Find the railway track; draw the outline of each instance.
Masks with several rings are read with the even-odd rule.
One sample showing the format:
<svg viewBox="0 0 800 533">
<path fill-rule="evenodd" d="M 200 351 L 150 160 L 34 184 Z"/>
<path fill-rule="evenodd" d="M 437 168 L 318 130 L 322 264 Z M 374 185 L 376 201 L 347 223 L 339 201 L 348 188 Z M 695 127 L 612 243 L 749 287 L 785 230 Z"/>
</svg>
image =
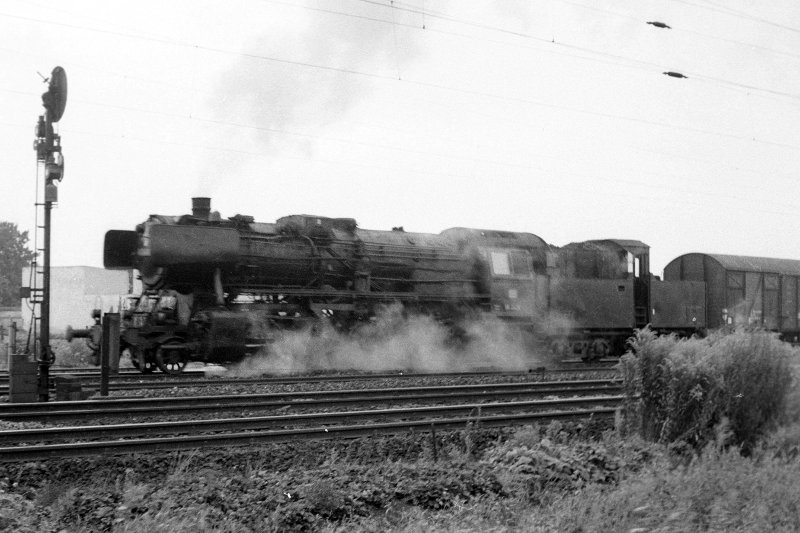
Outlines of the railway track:
<svg viewBox="0 0 800 533">
<path fill-rule="evenodd" d="M 17 445 L 0 447 L 0 462 L 40 460 L 44 459 L 215 448 L 303 440 L 361 437 L 380 434 L 395 434 L 411 431 L 421 432 L 464 428 L 469 425 L 485 427 L 516 425 L 536 422 L 593 417 L 613 417 L 621 396 L 601 396 L 585 398 L 470 404 L 376 410 L 315 413 L 289 415 L 160 423 L 115 425 L 4 431 L 0 433 L 0 442 Z"/>
<path fill-rule="evenodd" d="M 120 369 L 119 373 L 110 375 L 110 379 L 118 381 L 162 381 L 172 379 L 202 378 L 206 375 L 202 369 L 195 369 L 186 371 L 179 376 L 175 376 L 162 373 L 144 374 L 135 369 L 129 369 Z M 52 387 L 56 378 L 63 376 L 69 376 L 76 377 L 83 380 L 95 380 L 99 382 L 101 373 L 99 369 L 95 368 L 79 368 L 73 369 L 65 368 L 51 369 L 50 370 L 51 385 Z M 9 373 L 6 371 L 0 371 L 0 385 L 7 387 L 9 380 Z"/>
<path fill-rule="evenodd" d="M 593 367 L 550 369 L 539 368 L 523 371 L 505 372 L 501 371 L 433 373 L 412 373 L 399 371 L 379 373 L 337 374 L 326 374 L 283 376 L 266 376 L 251 378 L 227 378 L 223 377 L 207 378 L 202 370 L 188 371 L 179 376 L 173 376 L 161 374 L 142 374 L 138 372 L 125 371 L 110 377 L 109 390 L 127 390 L 208 387 L 231 385 L 254 385 L 311 383 L 341 381 L 360 381 L 382 379 L 451 378 L 463 377 L 468 378 L 497 377 L 550 376 L 586 373 L 616 372 L 610 365 Z M 55 377 L 62 375 L 71 375 L 80 378 L 84 389 L 99 389 L 99 371 L 90 371 L 82 370 L 76 373 L 62 371 L 55 373 Z M 0 396 L 8 394 L 8 373 L 0 373 Z M 55 378 L 50 386 L 55 387 Z"/>
<path fill-rule="evenodd" d="M 169 414 L 180 414 L 237 409 L 251 410 L 323 407 L 353 407 L 385 404 L 480 400 L 489 401 L 561 395 L 611 394 L 620 392 L 620 382 L 613 380 L 582 380 L 574 381 L 507 383 L 344 390 L 332 390 L 252 394 L 145 398 L 127 398 L 121 397 L 98 400 L 37 403 L 12 403 L 0 404 L 0 420 L 50 421 L 79 418 Z"/>
<path fill-rule="evenodd" d="M 51 377 L 62 375 L 71 375 L 81 377 L 100 377 L 100 367 L 50 367 L 49 372 Z M 168 378 L 173 376 L 158 372 L 150 374 L 144 374 L 134 368 L 120 368 L 118 375 L 124 378 L 133 377 L 148 379 Z M 184 371 L 182 375 L 203 375 L 203 369 L 192 369 Z M 8 381 L 9 374 L 7 370 L 0 371 L 0 381 Z"/>
</svg>

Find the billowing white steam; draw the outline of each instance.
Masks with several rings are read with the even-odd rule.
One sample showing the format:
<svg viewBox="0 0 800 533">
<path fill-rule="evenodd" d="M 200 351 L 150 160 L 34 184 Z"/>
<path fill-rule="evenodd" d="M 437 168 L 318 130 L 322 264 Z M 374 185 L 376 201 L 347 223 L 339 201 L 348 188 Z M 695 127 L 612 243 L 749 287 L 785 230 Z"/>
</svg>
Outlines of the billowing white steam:
<svg viewBox="0 0 800 533">
<path fill-rule="evenodd" d="M 451 329 L 438 323 L 432 317 L 421 315 L 404 316 L 399 306 L 389 306 L 373 321 L 348 334 L 341 334 L 324 321 L 315 330 L 283 331 L 276 334 L 276 340 L 264 350 L 230 369 L 231 374 L 240 376 L 267 373 L 299 373 L 317 371 L 384 371 L 451 372 L 485 369 L 523 370 L 545 365 L 547 357 L 542 355 L 525 333 L 492 317 L 470 320 L 462 324 L 463 334 L 454 336 Z"/>
</svg>

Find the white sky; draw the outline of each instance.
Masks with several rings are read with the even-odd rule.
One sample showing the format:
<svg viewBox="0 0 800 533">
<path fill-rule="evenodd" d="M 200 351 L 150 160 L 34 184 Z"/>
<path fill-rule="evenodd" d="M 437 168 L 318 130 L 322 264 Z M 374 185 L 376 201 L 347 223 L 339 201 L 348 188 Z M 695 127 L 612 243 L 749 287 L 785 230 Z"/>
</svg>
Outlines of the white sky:
<svg viewBox="0 0 800 533">
<path fill-rule="evenodd" d="M 58 65 L 66 69 L 70 93 L 59 127 L 67 169 L 53 216 L 53 265 L 102 265 L 102 240 L 107 229 L 132 229 L 150 214 L 188 214 L 191 196 L 210 196 L 223 217 L 246 213 L 265 223 L 295 213 L 355 218 L 363 228 L 433 232 L 456 226 L 528 231 L 556 245 L 597 238 L 637 238 L 651 245 L 652 269 L 657 275 L 673 257 L 695 251 L 800 259 L 798 228 L 800 205 L 800 4 L 794 0 L 615 0 L 468 1 L 390 0 L 304 0 L 38 1 L 6 0 L 0 5 L 0 216 L 33 233 L 37 170 L 31 142 L 46 85 L 40 79 Z M 646 21 L 664 21 L 673 29 L 657 29 Z M 682 72 L 689 79 L 666 77 L 664 71 Z"/>
</svg>

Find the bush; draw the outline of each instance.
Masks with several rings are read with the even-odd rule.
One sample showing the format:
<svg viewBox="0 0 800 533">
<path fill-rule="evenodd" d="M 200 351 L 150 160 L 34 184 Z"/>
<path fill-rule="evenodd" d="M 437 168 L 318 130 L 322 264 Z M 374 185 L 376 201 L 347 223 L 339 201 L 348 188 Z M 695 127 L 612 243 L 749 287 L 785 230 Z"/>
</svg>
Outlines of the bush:
<svg viewBox="0 0 800 533">
<path fill-rule="evenodd" d="M 631 350 L 621 359 L 620 366 L 623 376 L 626 399 L 624 406 L 624 430 L 639 432 L 644 439 L 665 443 L 684 442 L 698 450 L 714 438 L 714 428 L 725 420 L 730 431 L 730 444 L 741 446 L 747 453 L 768 428 L 774 427 L 784 414 L 792 381 L 790 365 L 794 350 L 774 334 L 763 331 L 738 331 L 731 333 L 716 333 L 704 339 L 680 339 L 674 336 L 658 336 L 649 329 L 639 330 L 631 343 Z"/>
</svg>

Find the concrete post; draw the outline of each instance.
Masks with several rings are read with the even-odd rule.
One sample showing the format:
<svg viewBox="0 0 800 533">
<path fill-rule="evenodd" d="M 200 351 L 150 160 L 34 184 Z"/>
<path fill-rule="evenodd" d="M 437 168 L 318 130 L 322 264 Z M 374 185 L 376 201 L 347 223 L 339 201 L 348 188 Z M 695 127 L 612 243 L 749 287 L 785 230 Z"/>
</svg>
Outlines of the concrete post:
<svg viewBox="0 0 800 533">
<path fill-rule="evenodd" d="M 103 316 L 102 326 L 103 330 L 101 352 L 101 373 L 100 396 L 108 396 L 108 389 L 109 373 L 118 374 L 119 370 L 120 334 L 120 313 L 105 313 Z"/>
</svg>

